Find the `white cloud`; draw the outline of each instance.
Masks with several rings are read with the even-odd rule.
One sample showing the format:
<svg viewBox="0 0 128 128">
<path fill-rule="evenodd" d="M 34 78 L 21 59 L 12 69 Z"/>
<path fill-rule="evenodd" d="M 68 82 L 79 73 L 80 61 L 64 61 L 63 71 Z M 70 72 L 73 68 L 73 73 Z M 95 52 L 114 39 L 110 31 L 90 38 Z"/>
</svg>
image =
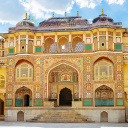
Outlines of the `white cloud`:
<svg viewBox="0 0 128 128">
<path fill-rule="evenodd" d="M 51 13 L 54 11 L 57 14 L 65 15 L 64 14 L 65 11 L 70 12 L 74 3 L 74 1 L 72 0 L 19 0 L 20 2 L 25 8 L 28 12 L 32 13 L 35 17 L 36 18 L 46 18 L 51 17 Z"/>
<path fill-rule="evenodd" d="M 86 7 L 91 8 L 95 8 L 95 6 L 96 6 L 102 2 L 102 0 L 75 0 L 78 5 L 80 5 L 80 8 Z"/>
<path fill-rule="evenodd" d="M 90 8 L 94 8 L 102 2 L 103 0 L 5 0 L 0 0 L 1 7 L 0 12 L 0 23 L 5 24 L 3 23 L 8 23 L 14 25 L 18 22 L 24 18 L 25 18 L 25 13 L 27 12 L 31 14 L 31 15 L 37 19 L 39 18 L 46 19 L 52 16 L 52 15 L 53 10 L 56 14 L 59 14 L 64 16 L 64 14 L 65 10 L 68 14 L 72 9 L 74 4 L 75 3 L 81 7 L 79 8 L 83 8 L 85 7 Z M 104 0 L 108 2 L 108 4 L 117 4 L 121 5 L 126 1 L 124 0 Z"/>
<path fill-rule="evenodd" d="M 0 10 L 0 23 L 4 24 L 5 23 L 9 23 L 14 25 L 20 20 L 25 17 L 25 10 L 23 6 L 18 2 L 20 1 L 15 0 L 11 1 L 13 0 L 0 0 L 0 7 L 1 5 Z"/>
<path fill-rule="evenodd" d="M 105 0 L 109 3 L 107 4 L 120 4 L 120 5 L 124 4 L 125 0 Z"/>
</svg>

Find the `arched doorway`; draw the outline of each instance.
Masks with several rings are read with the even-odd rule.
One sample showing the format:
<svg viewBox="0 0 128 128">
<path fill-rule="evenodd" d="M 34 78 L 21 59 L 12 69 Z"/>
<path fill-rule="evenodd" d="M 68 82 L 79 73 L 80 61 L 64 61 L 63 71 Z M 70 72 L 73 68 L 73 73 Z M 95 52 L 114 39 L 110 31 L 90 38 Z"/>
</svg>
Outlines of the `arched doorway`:
<svg viewBox="0 0 128 128">
<path fill-rule="evenodd" d="M 108 122 L 108 113 L 104 111 L 101 113 L 101 122 Z"/>
<path fill-rule="evenodd" d="M 4 115 L 4 101 L 0 99 L 0 115 Z"/>
<path fill-rule="evenodd" d="M 17 113 L 17 121 L 24 121 L 24 112 L 20 111 Z"/>
<path fill-rule="evenodd" d="M 50 101 L 53 101 L 58 104 L 56 105 L 59 106 L 61 104 L 62 105 L 60 102 L 60 94 L 61 96 L 60 92 L 62 89 L 67 88 L 72 91 L 69 93 L 72 94 L 71 99 L 71 100 L 75 101 L 74 100 L 78 101 L 80 97 L 79 94 L 79 82 L 78 71 L 73 67 L 66 64 L 61 64 L 57 66 L 52 69 L 49 73 L 48 82 L 49 82 L 48 84 L 48 88 L 49 94 L 48 92 L 48 97 Z M 71 103 L 70 104 L 71 106 Z"/>
<path fill-rule="evenodd" d="M 24 106 L 29 106 L 29 95 L 27 94 L 25 95 L 24 96 Z"/>
<path fill-rule="evenodd" d="M 61 90 L 59 96 L 59 105 L 62 106 L 71 106 L 72 104 L 72 94 L 70 89 L 66 88 L 65 88 Z"/>
<path fill-rule="evenodd" d="M 22 106 L 27 107 L 32 106 L 31 102 L 32 104 L 32 91 L 28 88 L 24 86 L 18 89 L 17 90 L 15 94 L 15 106 L 18 107 L 24 107 Z"/>
</svg>

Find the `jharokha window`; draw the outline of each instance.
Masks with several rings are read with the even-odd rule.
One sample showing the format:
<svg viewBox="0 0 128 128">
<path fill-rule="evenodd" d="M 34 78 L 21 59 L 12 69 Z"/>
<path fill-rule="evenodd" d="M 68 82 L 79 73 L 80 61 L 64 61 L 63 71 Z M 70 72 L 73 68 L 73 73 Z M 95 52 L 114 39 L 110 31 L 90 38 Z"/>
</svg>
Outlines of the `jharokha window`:
<svg viewBox="0 0 128 128">
<path fill-rule="evenodd" d="M 33 81 L 33 66 L 27 63 L 23 63 L 19 64 L 16 68 L 16 81 Z"/>
<path fill-rule="evenodd" d="M 110 62 L 104 59 L 101 60 L 95 63 L 94 68 L 94 79 L 97 80 L 113 80 L 113 64 Z"/>
</svg>

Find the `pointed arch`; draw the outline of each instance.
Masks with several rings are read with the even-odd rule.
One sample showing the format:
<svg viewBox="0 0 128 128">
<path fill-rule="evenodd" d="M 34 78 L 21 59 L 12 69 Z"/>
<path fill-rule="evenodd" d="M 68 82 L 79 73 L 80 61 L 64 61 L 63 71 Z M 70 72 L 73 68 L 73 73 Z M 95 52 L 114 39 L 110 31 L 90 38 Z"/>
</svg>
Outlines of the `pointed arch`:
<svg viewBox="0 0 128 128">
<path fill-rule="evenodd" d="M 62 61 L 58 61 L 58 62 L 53 64 L 49 67 L 48 68 L 45 72 L 46 75 L 44 75 L 44 81 L 45 79 L 44 83 L 45 81 L 44 85 L 46 85 L 44 87 L 46 91 L 47 89 L 47 92 L 45 92 L 45 96 L 43 97 L 48 98 L 48 80 L 49 72 L 54 68 L 62 64 L 64 64 L 70 66 L 75 69 L 77 70 L 78 74 L 79 88 L 79 98 L 82 98 L 82 78 L 83 80 L 82 76 L 82 72 L 78 66 L 73 63 L 70 62 L 65 60 L 60 60 Z"/>
<path fill-rule="evenodd" d="M 95 106 L 113 106 L 114 104 L 114 93 L 113 89 L 105 85 L 103 85 L 99 87 L 95 90 Z"/>
<path fill-rule="evenodd" d="M 65 37 L 61 37 L 58 42 L 58 45 L 60 52 L 69 52 L 70 48 L 70 44 L 68 39 Z"/>
<path fill-rule="evenodd" d="M 33 105 L 31 104 L 32 102 L 31 103 L 32 99 L 32 91 L 28 88 L 24 86 L 22 87 L 17 89 L 15 93 L 15 106 L 17 107 L 21 107 L 25 106 L 25 107 L 29 106 L 29 107 Z"/>
<path fill-rule="evenodd" d="M 33 81 L 34 77 L 34 67 L 32 63 L 26 60 L 22 59 L 23 60 L 20 60 L 16 63 L 15 68 L 15 80 L 18 81 Z"/>
<path fill-rule="evenodd" d="M 80 52 L 78 50 L 76 51 L 76 49 L 78 49 L 78 46 L 77 46 L 79 43 L 82 43 L 83 44 L 83 41 L 82 38 L 80 36 L 76 36 L 72 39 L 72 48 L 73 48 L 73 52 Z M 76 47 L 77 47 L 77 48 Z M 79 49 L 80 49 L 80 48 Z M 81 51 L 81 50 L 80 50 Z M 83 50 L 82 51 L 83 51 Z"/>
<path fill-rule="evenodd" d="M 51 51 L 53 50 L 50 50 L 51 45 L 55 44 L 54 43 L 54 39 L 49 37 L 47 38 L 46 39 L 44 45 L 44 51 L 45 53 L 49 53 Z"/>
<path fill-rule="evenodd" d="M 115 72 L 114 71 L 115 67 L 113 61 L 107 57 L 101 56 L 103 57 L 101 57 L 94 61 L 93 66 L 94 67 L 93 70 L 93 76 L 94 80 L 114 80 L 115 78 Z"/>
</svg>

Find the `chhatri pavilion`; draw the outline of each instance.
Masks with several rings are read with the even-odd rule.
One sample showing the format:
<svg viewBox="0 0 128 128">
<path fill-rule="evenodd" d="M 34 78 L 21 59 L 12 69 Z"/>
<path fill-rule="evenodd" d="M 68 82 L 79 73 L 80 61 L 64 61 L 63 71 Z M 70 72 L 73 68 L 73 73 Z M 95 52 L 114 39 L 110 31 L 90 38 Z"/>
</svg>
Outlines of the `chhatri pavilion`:
<svg viewBox="0 0 128 128">
<path fill-rule="evenodd" d="M 35 26 L 34 22 L 29 19 L 26 13 L 26 18 L 16 24 L 16 26 L 8 29 L 8 33 L 0 33 L 0 35 L 4 38 L 0 40 L 0 115 L 5 115 L 5 121 L 14 121 L 49 122 L 123 122 L 128 121 L 128 28 L 123 28 L 122 23 L 121 22 L 115 23 L 113 19 L 107 16 L 102 9 L 102 14 L 94 19 L 91 24 L 85 19 L 80 16 L 78 11 L 76 16 L 68 17 L 65 11 L 65 17 L 55 17 L 53 12 L 53 17 L 43 21 L 37 26 Z"/>
</svg>

